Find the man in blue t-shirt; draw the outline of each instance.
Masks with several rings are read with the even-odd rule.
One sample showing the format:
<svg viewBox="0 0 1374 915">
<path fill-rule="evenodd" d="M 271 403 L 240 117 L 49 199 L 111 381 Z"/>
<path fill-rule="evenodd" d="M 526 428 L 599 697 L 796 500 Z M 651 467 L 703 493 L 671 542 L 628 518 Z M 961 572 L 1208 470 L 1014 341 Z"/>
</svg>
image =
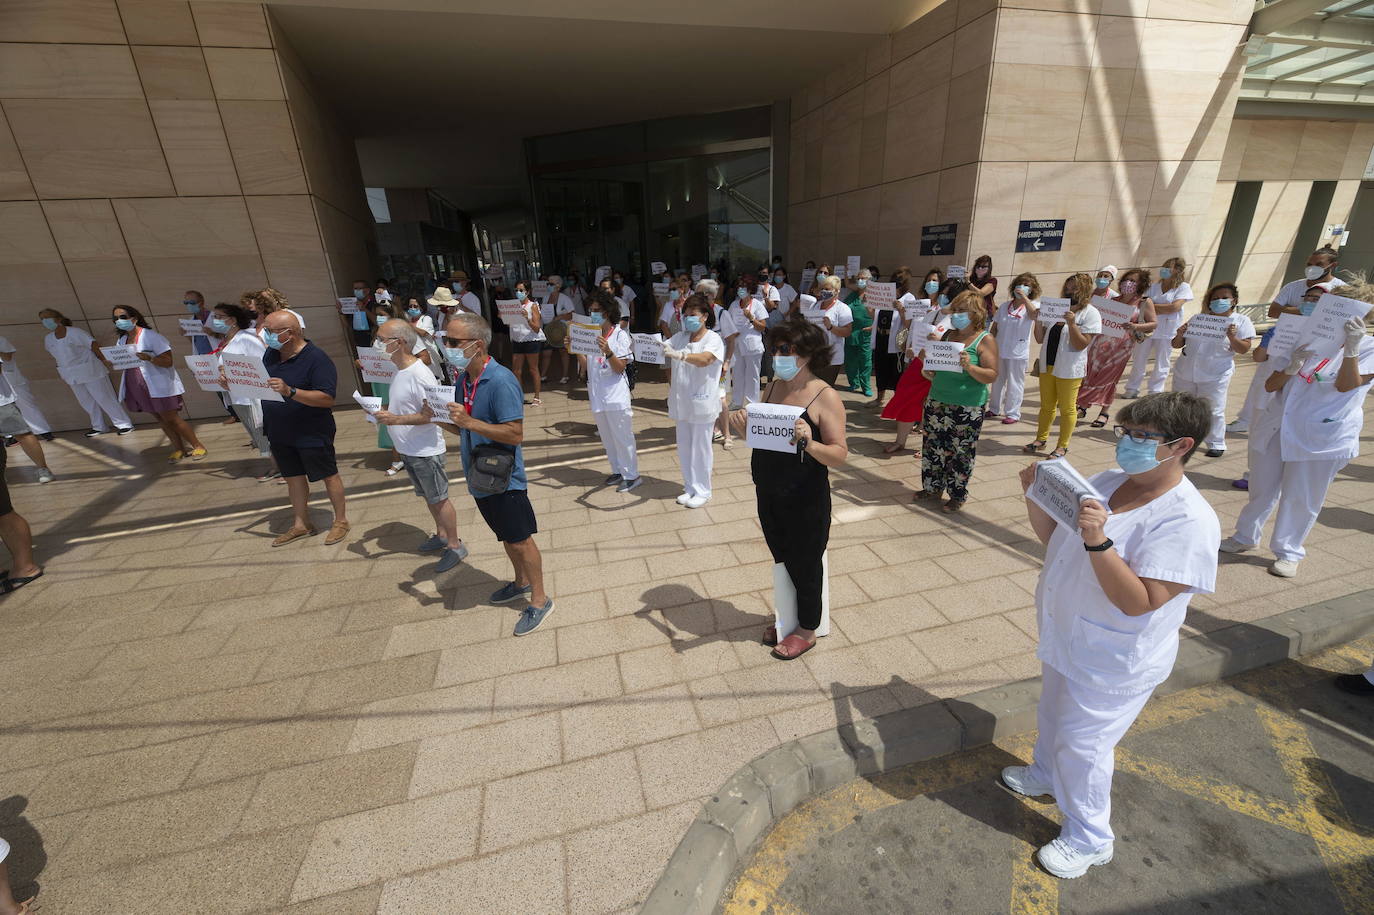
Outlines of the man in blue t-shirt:
<svg viewBox="0 0 1374 915">
<path fill-rule="evenodd" d="M 265 317 L 263 340 L 269 348 L 261 359 L 269 377 L 269 387 L 284 398 L 280 401 L 262 400 L 264 430 L 277 466 L 286 481 L 294 518 L 292 527 L 273 540 L 274 548 L 317 533 L 308 517 L 309 482 L 323 481 L 334 512 L 334 519 L 324 544 L 338 544 L 351 529 L 346 517 L 344 489 L 337 468 L 334 448 L 335 424 L 332 412 L 337 386 L 337 369 L 327 353 L 306 340 L 296 316 L 284 308 Z"/>
<path fill-rule="evenodd" d="M 528 603 L 513 631 L 517 637 L 533 632 L 554 609 L 553 599 L 545 593 L 542 572 L 542 558 L 533 536 L 537 531 L 537 522 L 527 494 L 527 483 L 521 446 L 523 439 L 523 389 L 514 375 L 490 357 L 491 327 L 480 315 L 456 310 L 443 330 L 445 357 L 457 374 L 456 399 L 449 407 L 450 422 L 440 425 L 460 437 L 462 462 L 469 489 L 485 522 L 502 543 L 514 567 L 514 579 L 490 596 L 493 603 L 504 603 L 527 597 Z M 509 463 L 509 474 L 498 491 L 490 489 L 491 476 L 505 477 L 505 467 Z M 482 460 L 474 472 L 474 457 L 495 457 L 495 469 Z"/>
</svg>

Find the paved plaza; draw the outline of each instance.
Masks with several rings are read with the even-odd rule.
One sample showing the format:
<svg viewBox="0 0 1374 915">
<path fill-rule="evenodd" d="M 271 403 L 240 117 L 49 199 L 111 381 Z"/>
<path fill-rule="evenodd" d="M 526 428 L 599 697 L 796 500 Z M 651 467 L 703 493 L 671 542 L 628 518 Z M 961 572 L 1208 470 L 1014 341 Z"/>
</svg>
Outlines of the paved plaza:
<svg viewBox="0 0 1374 915">
<path fill-rule="evenodd" d="M 271 550 L 269 540 L 290 523 L 285 487 L 253 480 L 261 471 L 238 426 L 198 423 L 211 458 L 169 468 L 157 430 L 89 439 L 68 433 L 46 447 L 59 481 L 43 486 L 16 448 L 8 456 L 14 505 L 33 523 L 45 578 L 0 601 L 0 832 L 14 844 L 17 888 L 37 879 L 47 911 L 57 913 L 597 913 L 632 912 L 652 886 L 701 801 L 740 766 L 779 743 L 849 721 L 1038 675 L 1032 597 L 1042 549 L 1030 533 L 1016 476 L 1033 426 L 985 426 L 968 507 L 954 518 L 910 504 L 920 468 L 910 455 L 883 456 L 893 428 L 849 394 L 851 463 L 831 476 L 836 505 L 829 553 L 833 633 L 797 664 L 775 662 L 757 639 L 771 617 L 771 563 L 757 523 L 746 447 L 716 451 L 713 501 L 698 511 L 684 510 L 664 387 L 650 370 L 636 392 L 635 420 L 645 485 L 626 495 L 599 486 L 608 471 L 584 393 L 555 390 L 526 412 L 526 456 L 554 613 L 534 635 L 512 638 L 516 610 L 485 603 L 510 568 L 460 484 L 453 491 L 471 558 L 440 578 L 414 549 L 428 533 L 428 514 L 403 477 L 385 477 L 373 430 L 355 409 L 338 413 L 340 459 L 354 535 L 331 548 L 318 537 Z M 1338 475 L 1296 581 L 1266 575 L 1267 552 L 1222 558 L 1216 595 L 1194 599 L 1186 633 L 1258 618 L 1374 586 L 1374 463 L 1366 427 L 1364 455 Z M 1243 435 L 1223 459 L 1193 458 L 1191 478 L 1214 504 L 1227 535 L 1245 496 L 1230 486 L 1246 463 Z M 1113 465 L 1111 430 L 1081 429 L 1069 458 L 1085 474 Z M 1230 389 L 1233 417 L 1252 375 L 1245 361 Z M 327 529 L 329 509 L 321 500 L 315 521 Z"/>
</svg>

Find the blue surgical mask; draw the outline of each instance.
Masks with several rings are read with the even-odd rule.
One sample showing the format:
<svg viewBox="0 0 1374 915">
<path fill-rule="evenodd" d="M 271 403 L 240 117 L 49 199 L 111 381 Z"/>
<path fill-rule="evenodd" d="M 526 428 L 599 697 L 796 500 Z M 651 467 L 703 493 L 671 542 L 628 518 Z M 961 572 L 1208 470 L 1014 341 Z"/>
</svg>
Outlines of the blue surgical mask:
<svg viewBox="0 0 1374 915">
<path fill-rule="evenodd" d="M 270 330 L 265 330 L 263 336 L 264 343 L 269 347 L 275 350 L 280 350 L 284 345 L 285 341 L 281 340 L 278 334 Z"/>
<path fill-rule="evenodd" d="M 412 318 L 417 317 L 422 313 L 419 308 L 410 307 L 406 311 L 407 315 Z"/>
<path fill-rule="evenodd" d="M 1209 302 L 1209 309 L 1215 314 L 1224 314 L 1232 309 L 1232 301 L 1228 298 L 1224 299 L 1214 299 Z"/>
<path fill-rule="evenodd" d="M 523 303 L 527 300 L 527 292 L 520 290 L 516 291 L 517 300 Z"/>
<path fill-rule="evenodd" d="M 1165 280 L 1172 278 L 1172 272 L 1171 268 L 1165 267 L 1161 267 L 1159 273 L 1160 279 Z"/>
<path fill-rule="evenodd" d="M 786 277 L 782 274 L 774 275 L 773 281 L 774 285 L 780 286 L 784 285 L 786 281 Z"/>
<path fill-rule="evenodd" d="M 698 315 L 689 315 L 682 318 L 683 329 L 689 333 L 694 334 L 702 329 L 703 323 L 702 317 Z"/>
<path fill-rule="evenodd" d="M 59 323 L 56 319 L 50 318 L 42 318 L 41 321 L 42 325 L 49 331 L 55 331 L 57 328 Z"/>
<path fill-rule="evenodd" d="M 608 323 L 608 315 L 604 312 L 598 312 L 600 311 L 590 313 L 590 317 L 598 323 L 605 325 L 604 324 Z"/>
<path fill-rule="evenodd" d="M 1096 287 L 1100 289 L 1106 288 L 1110 285 L 1111 279 L 1107 277 L 1098 277 L 1095 281 Z"/>
<path fill-rule="evenodd" d="M 126 332 L 130 332 L 134 330 L 135 326 L 135 322 L 127 318 L 119 318 L 114 322 L 116 327 L 120 330 Z"/>
<path fill-rule="evenodd" d="M 229 322 L 222 318 L 217 317 L 213 317 L 210 322 L 212 329 L 221 334 L 229 332 L 230 327 Z"/>
<path fill-rule="evenodd" d="M 368 297 L 368 291 L 365 289 L 354 288 L 354 297 L 358 299 L 360 302 L 366 300 Z"/>
<path fill-rule="evenodd" d="M 773 357 L 773 365 L 774 371 L 778 378 L 785 381 L 790 381 L 798 374 L 800 369 L 797 357 L 793 356 L 777 355 Z"/>
<path fill-rule="evenodd" d="M 1156 456 L 1159 441 L 1152 439 L 1140 444 L 1127 435 L 1117 441 L 1116 460 L 1120 468 L 1127 473 L 1133 475 L 1146 473 L 1158 467 L 1162 462 Z"/>
<path fill-rule="evenodd" d="M 1301 314 L 1305 316 L 1312 314 L 1318 303 L 1307 301 L 1302 301 L 1299 306 Z M 45 324 L 46 324 L 49 319 L 45 319 Z"/>
<path fill-rule="evenodd" d="M 855 280 L 855 287 L 859 289 L 865 289 L 867 284 L 867 279 L 860 278 L 860 279 Z"/>
<path fill-rule="evenodd" d="M 948 306 L 949 302 L 948 296 L 942 293 L 938 298 L 938 306 L 942 309 Z"/>
<path fill-rule="evenodd" d="M 934 295 L 939 289 L 939 282 L 932 280 L 925 283 L 923 288 L 928 295 Z"/>
<path fill-rule="evenodd" d="M 745 300 L 749 295 L 747 288 L 741 287 L 737 289 L 737 298 L 741 301 Z"/>
<path fill-rule="evenodd" d="M 385 321 L 389 319 L 387 315 L 381 314 L 377 314 L 374 319 L 376 325 L 381 326 Z"/>
<path fill-rule="evenodd" d="M 1014 291 L 1028 298 L 1030 294 L 1030 287 L 1026 285 L 1019 285 L 1014 288 Z"/>
<path fill-rule="evenodd" d="M 954 329 L 963 330 L 969 326 L 971 319 L 967 313 L 961 312 L 957 312 L 950 315 L 950 322 Z"/>
<path fill-rule="evenodd" d="M 183 304 L 189 314 L 197 314 L 200 309 L 199 303 L 193 301 L 185 300 L 184 299 Z"/>
<path fill-rule="evenodd" d="M 445 358 L 449 364 L 459 371 L 464 371 L 470 363 L 471 359 L 462 348 L 449 348 L 445 347 Z"/>
</svg>

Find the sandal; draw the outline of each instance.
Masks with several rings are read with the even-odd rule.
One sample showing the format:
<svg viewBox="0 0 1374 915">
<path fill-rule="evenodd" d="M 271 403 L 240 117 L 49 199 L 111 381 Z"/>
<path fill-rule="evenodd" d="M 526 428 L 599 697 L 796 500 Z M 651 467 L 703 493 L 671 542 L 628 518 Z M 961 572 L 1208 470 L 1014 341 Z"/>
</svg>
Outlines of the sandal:
<svg viewBox="0 0 1374 915">
<path fill-rule="evenodd" d="M 536 397 L 532 399 L 531 404 L 533 406 L 542 406 L 542 401 L 540 397 Z"/>
<path fill-rule="evenodd" d="M 778 644 L 776 624 L 765 628 L 761 641 L 764 646 L 775 646 Z"/>
<path fill-rule="evenodd" d="M 1087 409 L 1086 407 L 1078 407 L 1076 411 L 1077 417 L 1078 419 L 1082 419 L 1086 417 Z"/>
<path fill-rule="evenodd" d="M 966 503 L 962 500 L 954 500 L 952 499 L 941 506 L 941 510 L 945 513 L 952 513 L 959 512 Z"/>
<path fill-rule="evenodd" d="M 1029 444 L 1030 445 L 1023 446 L 1023 452 L 1030 454 L 1038 453 L 1040 451 L 1047 445 L 1047 440 L 1036 440 Z"/>
<path fill-rule="evenodd" d="M 794 633 L 784 638 L 770 654 L 775 658 L 787 661 L 794 660 L 815 646 L 815 641 L 808 642 L 800 636 Z"/>
<path fill-rule="evenodd" d="M 0 594 L 8 594 L 30 583 L 43 576 L 44 572 L 41 570 L 35 575 L 23 577 L 4 577 L 0 582 Z"/>
<path fill-rule="evenodd" d="M 1105 426 L 1109 419 L 1109 414 L 1105 413 L 1099 413 L 1099 416 L 1090 424 L 1091 428 L 1101 428 Z"/>
<path fill-rule="evenodd" d="M 280 547 L 302 538 L 316 535 L 319 532 L 313 528 L 292 528 L 275 538 L 272 542 L 272 547 Z"/>
<path fill-rule="evenodd" d="M 1068 447 L 1058 447 L 1049 455 L 1049 459 L 1055 459 L 1065 457 L 1069 451 Z"/>
<path fill-rule="evenodd" d="M 895 454 L 904 451 L 906 446 L 903 444 L 900 445 L 894 442 L 886 446 L 884 446 L 882 450 L 884 454 Z"/>
</svg>

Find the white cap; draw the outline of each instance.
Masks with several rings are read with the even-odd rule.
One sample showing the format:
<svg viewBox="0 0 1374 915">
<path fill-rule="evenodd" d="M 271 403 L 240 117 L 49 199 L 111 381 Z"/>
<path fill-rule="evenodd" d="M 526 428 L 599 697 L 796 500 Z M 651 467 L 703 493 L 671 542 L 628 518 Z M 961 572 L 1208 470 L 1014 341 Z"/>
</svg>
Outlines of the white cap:
<svg viewBox="0 0 1374 915">
<path fill-rule="evenodd" d="M 1118 268 L 1113 265 L 1105 265 L 1099 269 L 1098 273 L 1102 273 L 1105 272 L 1111 274 L 1114 279 L 1118 272 Z"/>
</svg>

